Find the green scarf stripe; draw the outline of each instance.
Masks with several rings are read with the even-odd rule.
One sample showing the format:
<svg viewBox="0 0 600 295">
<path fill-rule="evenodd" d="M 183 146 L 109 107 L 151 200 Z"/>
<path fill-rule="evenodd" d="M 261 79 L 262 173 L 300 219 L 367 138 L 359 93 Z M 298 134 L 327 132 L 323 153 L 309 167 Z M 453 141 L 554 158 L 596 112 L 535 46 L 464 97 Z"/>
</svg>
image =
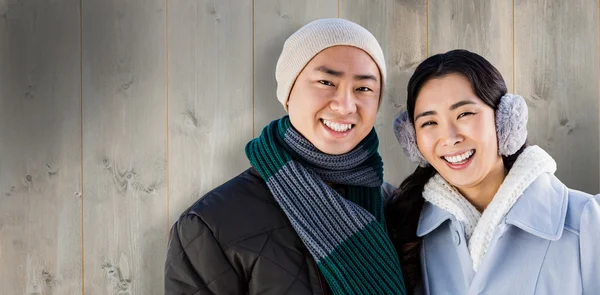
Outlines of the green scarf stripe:
<svg viewBox="0 0 600 295">
<path fill-rule="evenodd" d="M 345 280 L 341 281 L 332 279 L 340 277 L 343 278 L 349 277 L 343 270 L 335 268 L 332 264 L 330 268 L 319 266 L 320 270 L 327 282 L 333 294 L 378 294 L 365 288 L 363 282 L 358 281 L 361 284 L 356 284 L 357 281 L 354 280 Z"/>
<path fill-rule="evenodd" d="M 319 269 L 325 278 L 331 290 L 335 294 L 374 294 L 363 288 L 362 283 L 360 286 L 355 283 L 355 280 L 345 280 L 341 281 L 332 278 L 345 278 L 350 277 L 349 273 L 342 269 L 337 268 L 333 263 L 330 267 L 323 267 L 319 264 Z"/>
<path fill-rule="evenodd" d="M 379 269 L 371 270 L 378 272 L 386 272 L 385 268 L 386 266 L 392 269 L 397 265 L 399 268 L 399 263 L 394 264 L 393 262 L 398 260 L 397 256 L 391 257 L 373 249 L 379 247 L 384 248 L 388 245 L 381 239 L 379 237 L 382 233 L 382 228 L 378 223 L 374 222 L 369 224 L 366 228 L 356 233 L 353 237 L 347 241 L 348 245 L 353 245 L 351 247 L 356 255 L 367 256 L 371 259 L 379 260 L 384 262 Z M 356 240 L 365 240 L 374 241 L 379 246 L 375 247 L 371 245 L 364 245 L 364 243 L 357 243 Z M 391 279 L 396 276 L 392 276 L 386 278 Z M 364 246 L 370 246 L 367 248 Z M 377 265 L 373 267 L 377 268 Z"/>
<path fill-rule="evenodd" d="M 262 130 L 261 137 L 265 138 L 264 144 L 254 141 L 249 142 L 246 148 L 249 149 L 256 149 L 258 153 L 246 153 L 251 163 L 257 163 L 258 165 L 253 165 L 256 170 L 264 177 L 266 181 L 279 171 L 287 162 L 291 161 L 291 157 L 286 153 L 281 153 L 277 151 L 281 149 L 280 148 L 277 143 L 276 136 L 273 132 L 278 130 L 277 125 L 279 121 L 274 121 L 269 124 L 270 125 Z M 256 156 L 261 154 L 261 157 Z"/>
<path fill-rule="evenodd" d="M 293 132 L 295 131 L 292 126 L 290 120 L 278 120 L 278 127 L 276 131 L 278 138 L 283 144 L 279 145 L 279 149 L 283 149 L 284 153 L 289 155 L 293 160 L 301 163 L 306 164 L 304 160 L 296 151 L 286 144 L 285 145 L 285 140 L 286 136 L 289 136 L 289 132 Z"/>
<path fill-rule="evenodd" d="M 364 229 L 360 231 L 355 233 L 354 237 L 359 237 L 370 241 L 374 241 L 378 246 L 383 248 L 394 247 L 393 245 L 387 236 L 384 225 L 374 222 L 368 224 Z M 375 251 L 373 252 L 368 252 L 376 256 L 377 259 L 384 261 L 386 265 L 392 269 L 395 269 L 397 265 L 399 268 L 399 259 L 396 252 L 389 252 Z"/>
<path fill-rule="evenodd" d="M 320 269 L 323 269 L 334 266 L 338 269 L 341 267 L 342 272 L 347 273 L 368 273 L 381 275 L 381 274 L 379 269 L 375 269 L 369 264 L 369 260 L 364 257 L 365 251 L 361 248 L 354 248 L 357 246 L 350 239 L 340 246 L 342 250 L 333 252 L 323 260 L 319 264 Z M 377 280 L 362 280 L 358 277 L 357 283 L 358 281 L 362 290 L 366 289 L 370 290 L 365 294 L 375 294 L 373 288 L 377 289 L 376 282 Z M 358 261 L 348 260 L 349 255 L 353 255 L 350 257 L 358 257 Z M 356 263 L 359 265 L 354 265 L 351 263 Z M 387 289 L 385 294 L 388 294 Z M 346 243 L 350 245 L 345 246 Z M 346 278 L 349 276 L 343 276 Z"/>
<path fill-rule="evenodd" d="M 293 227 L 317 263 L 318 267 L 334 294 L 405 294 L 404 282 L 397 254 L 386 232 L 381 185 L 383 181 L 383 163 L 377 151 L 379 142 L 374 128 L 358 145 L 355 149 L 343 155 L 330 155 L 322 153 L 296 131 L 291 124 L 288 115 L 267 125 L 259 137 L 249 142 L 246 147 L 246 154 L 251 163 L 262 176 L 274 197 L 290 221 Z M 346 199 L 324 183 L 328 182 L 345 185 Z"/>
<path fill-rule="evenodd" d="M 372 158 L 367 160 L 365 164 L 366 165 L 373 167 L 376 171 L 378 175 L 379 176 L 383 178 L 383 163 L 381 157 L 378 157 L 378 159 L 376 158 Z M 373 152 L 371 151 L 370 151 L 368 152 Z"/>
<path fill-rule="evenodd" d="M 375 198 L 367 197 L 369 192 L 367 188 L 354 186 L 350 186 L 351 189 L 349 191 L 346 198 L 351 201 L 359 205 L 374 215 L 378 222 L 385 225 L 385 220 L 383 206 L 383 197 L 379 198 Z"/>
<path fill-rule="evenodd" d="M 372 248 L 365 248 L 362 240 L 378 235 L 376 233 L 381 230 L 380 225 L 374 223 L 369 225 L 366 229 L 359 232 L 338 246 L 338 248 L 324 259 L 319 262 L 319 267 L 328 282 L 327 275 L 340 275 L 350 272 L 368 273 L 378 277 L 375 281 L 367 278 L 353 278 L 363 285 L 358 288 L 363 290 L 367 288 L 371 290 L 366 293 L 358 293 L 343 291 L 338 294 L 405 294 L 404 288 L 398 289 L 398 285 L 404 285 L 402 275 L 397 273 L 391 272 L 383 266 L 378 267 L 368 263 L 369 259 L 380 260 L 382 257 L 375 257 L 379 251 Z M 343 258 L 348 256 L 341 253 L 353 253 L 356 257 L 361 257 L 360 262 L 356 261 L 348 261 Z M 396 268 L 400 268 L 397 258 L 386 260 L 392 264 L 396 264 Z M 350 283 L 346 281 L 340 282 L 342 286 Z M 377 292 L 370 288 L 381 290 Z M 330 285 L 333 291 L 334 286 Z M 349 278 L 344 275 L 343 278 Z"/>
</svg>

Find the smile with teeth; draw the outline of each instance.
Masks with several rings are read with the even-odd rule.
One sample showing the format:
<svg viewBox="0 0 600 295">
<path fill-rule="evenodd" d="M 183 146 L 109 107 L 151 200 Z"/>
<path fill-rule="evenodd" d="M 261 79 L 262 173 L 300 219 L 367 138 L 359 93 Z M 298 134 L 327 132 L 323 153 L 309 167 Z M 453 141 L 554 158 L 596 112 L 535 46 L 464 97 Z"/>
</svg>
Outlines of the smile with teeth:
<svg viewBox="0 0 600 295">
<path fill-rule="evenodd" d="M 334 131 L 339 132 L 344 132 L 348 131 L 354 127 L 354 124 L 342 124 L 322 119 L 323 124 L 325 125 Z"/>
<path fill-rule="evenodd" d="M 474 154 L 475 150 L 471 150 L 459 155 L 449 157 L 445 156 L 441 157 L 444 159 L 448 162 L 452 164 L 461 164 L 465 162 L 470 159 L 470 157 Z"/>
</svg>

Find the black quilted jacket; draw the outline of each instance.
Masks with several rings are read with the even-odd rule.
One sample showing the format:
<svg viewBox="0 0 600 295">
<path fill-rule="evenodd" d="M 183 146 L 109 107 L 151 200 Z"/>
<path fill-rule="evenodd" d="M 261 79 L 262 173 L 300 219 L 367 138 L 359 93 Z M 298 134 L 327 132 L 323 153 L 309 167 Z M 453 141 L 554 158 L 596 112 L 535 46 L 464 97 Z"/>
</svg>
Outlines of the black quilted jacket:
<svg viewBox="0 0 600 295">
<path fill-rule="evenodd" d="M 189 294 L 194 295 L 209 294 L 226 295 L 231 294 L 294 295 L 315 294 L 320 295 L 331 294 L 324 277 L 320 273 L 314 260 L 296 233 L 282 210 L 276 202 L 262 178 L 255 169 L 251 168 L 205 195 L 182 214 L 171 230 L 165 269 L 165 295 Z M 384 196 L 390 196 L 394 188 L 386 183 L 383 187 Z"/>
<path fill-rule="evenodd" d="M 329 293 L 326 282 L 318 270 L 314 260 L 292 227 L 284 213 L 277 204 L 265 183 L 257 171 L 251 168 L 205 195 L 182 214 L 171 230 L 165 269 L 165 295 L 187 294 L 191 295 L 210 294 L 226 295 L 231 294 L 295 295 L 314 294 L 324 295 Z"/>
</svg>

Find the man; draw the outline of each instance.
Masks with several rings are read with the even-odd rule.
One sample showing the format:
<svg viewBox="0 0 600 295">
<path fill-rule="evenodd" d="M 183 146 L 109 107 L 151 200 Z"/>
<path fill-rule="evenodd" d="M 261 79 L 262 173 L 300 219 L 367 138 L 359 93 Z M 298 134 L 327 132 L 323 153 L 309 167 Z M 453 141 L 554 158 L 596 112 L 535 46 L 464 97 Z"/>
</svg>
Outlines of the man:
<svg viewBox="0 0 600 295">
<path fill-rule="evenodd" d="M 165 294 L 405 294 L 404 284 L 397 255 L 385 231 L 382 192 L 383 164 L 377 151 L 378 139 L 373 127 L 382 95 L 386 72 L 382 50 L 373 35 L 357 24 L 341 19 L 321 19 L 308 24 L 293 34 L 285 43 L 276 67 L 277 97 L 289 114 L 265 127 L 259 137 L 248 143 L 246 153 L 252 167 L 204 196 L 183 213 L 172 229 L 165 271 Z"/>
</svg>

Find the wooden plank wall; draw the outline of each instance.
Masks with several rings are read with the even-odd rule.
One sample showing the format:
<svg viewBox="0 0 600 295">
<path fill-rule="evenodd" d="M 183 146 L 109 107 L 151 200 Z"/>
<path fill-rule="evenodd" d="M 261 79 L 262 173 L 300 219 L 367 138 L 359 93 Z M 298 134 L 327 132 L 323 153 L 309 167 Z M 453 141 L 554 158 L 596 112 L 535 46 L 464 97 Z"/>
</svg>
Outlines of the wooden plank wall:
<svg viewBox="0 0 600 295">
<path fill-rule="evenodd" d="M 385 51 L 389 80 L 376 123 L 384 159 L 386 180 L 397 186 L 414 168 L 402 154 L 392 132 L 392 120 L 405 105 L 406 85 L 415 67 L 427 56 L 455 48 L 463 48 L 480 53 L 500 69 L 511 92 L 522 94 L 530 104 L 530 141 L 543 147 L 558 161 L 558 177 L 572 188 L 597 193 L 600 189 L 600 63 L 598 0 L 516 0 L 512 1 L 366 0 L 241 0 L 173 0 L 86 0 L 0 0 L 0 294 L 163 294 L 162 273 L 169 227 L 181 213 L 204 193 L 249 167 L 242 148 L 269 122 L 285 113 L 275 96 L 275 65 L 285 39 L 303 24 L 323 17 L 342 17 L 357 22 L 373 32 Z"/>
<path fill-rule="evenodd" d="M 569 2 L 558 0 L 542 1 L 515 1 L 515 39 L 514 43 L 515 57 L 515 90 L 527 97 L 530 113 L 530 140 L 548 151 L 556 160 L 558 167 L 557 176 L 567 184 L 577 189 L 598 192 L 600 184 L 597 164 L 600 160 L 598 135 L 600 131 L 599 108 L 599 43 L 598 2 L 580 0 Z"/>
<path fill-rule="evenodd" d="M 183 211 L 207 191 L 250 166 L 242 147 L 252 138 L 252 76 L 252 0 L 206 1 L 184 0 L 169 2 L 169 62 L 168 104 L 169 112 L 168 132 L 169 138 L 169 227 Z"/>
<path fill-rule="evenodd" d="M 512 2 L 506 1 L 484 0 L 480 1 L 458 0 L 448 1 L 429 1 L 429 33 L 428 46 L 430 55 L 441 53 L 457 48 L 462 48 L 480 54 L 491 62 L 501 73 L 509 89 L 512 90 L 513 75 L 512 36 L 513 31 L 511 22 L 513 17 Z"/>
<path fill-rule="evenodd" d="M 166 91 L 166 39 L 166 2 L 161 0 L 89 0 L 82 3 L 82 66 L 83 82 L 82 86 L 83 150 L 83 189 L 84 285 L 86 294 L 154 294 L 163 288 L 160 279 L 164 262 L 160 261 L 167 243 L 165 228 L 167 198 L 166 173 L 166 122 L 167 114 Z"/>
<path fill-rule="evenodd" d="M 2 1 L 0 3 L 0 294 L 80 294 L 82 289 L 82 242 L 81 99 L 81 80 L 79 14 L 79 1 Z"/>
</svg>

